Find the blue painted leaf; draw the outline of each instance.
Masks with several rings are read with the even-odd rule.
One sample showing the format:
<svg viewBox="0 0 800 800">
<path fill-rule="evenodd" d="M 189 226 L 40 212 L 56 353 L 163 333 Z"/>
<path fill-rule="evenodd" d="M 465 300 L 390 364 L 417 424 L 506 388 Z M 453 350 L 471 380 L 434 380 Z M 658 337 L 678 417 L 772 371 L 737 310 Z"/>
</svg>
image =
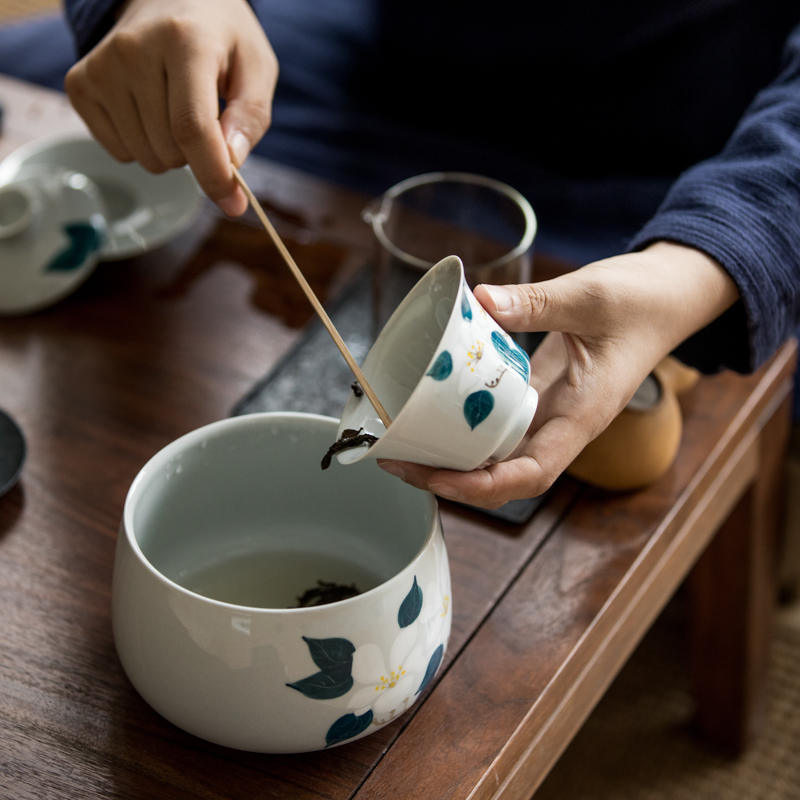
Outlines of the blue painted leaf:
<svg viewBox="0 0 800 800">
<path fill-rule="evenodd" d="M 62 252 L 56 255 L 47 267 L 48 271 L 68 272 L 80 268 L 89 256 L 100 248 L 101 241 L 99 232 L 91 223 L 75 223 L 64 226 L 64 231 L 69 238 L 70 242 Z"/>
<path fill-rule="evenodd" d="M 315 664 L 324 672 L 330 672 L 346 666 L 349 672 L 352 666 L 352 656 L 355 651 L 354 645 L 346 639 L 341 638 L 316 639 L 303 637 L 309 648 L 310 654 Z"/>
<path fill-rule="evenodd" d="M 443 350 L 439 355 L 427 373 L 427 375 L 438 381 L 443 381 L 451 374 L 453 366 L 452 357 L 448 350 Z"/>
<path fill-rule="evenodd" d="M 359 717 L 352 713 L 346 715 L 339 718 L 330 728 L 326 736 L 326 748 L 354 737 L 365 731 L 371 723 L 373 719 L 373 710 L 369 710 Z"/>
<path fill-rule="evenodd" d="M 433 653 L 430 659 L 423 679 L 415 695 L 421 693 L 428 685 L 435 675 L 441 663 L 443 654 L 443 644 L 440 644 Z"/>
<path fill-rule="evenodd" d="M 331 699 L 339 697 L 347 693 L 353 685 L 352 672 L 352 658 L 355 648 L 352 643 L 343 638 L 316 639 L 303 637 L 308 646 L 312 659 L 321 671 L 301 680 L 286 685 L 300 692 L 311 699 Z"/>
<path fill-rule="evenodd" d="M 416 575 L 411 589 L 402 603 L 398 613 L 398 622 L 400 627 L 404 628 L 413 623 L 419 615 L 422 607 L 423 599 L 423 593 L 418 585 Z"/>
<path fill-rule="evenodd" d="M 493 331 L 491 336 L 493 344 L 505 362 L 524 378 L 527 383 L 530 373 L 530 363 L 527 354 L 512 340 L 505 337 L 498 331 Z"/>
<path fill-rule="evenodd" d="M 311 699 L 322 700 L 338 698 L 347 693 L 353 687 L 353 681 L 349 669 L 335 672 L 320 672 L 301 680 L 285 685 L 300 692 Z"/>
<path fill-rule="evenodd" d="M 469 395 L 466 399 L 464 405 L 464 414 L 466 419 L 472 430 L 489 416 L 494 406 L 494 398 L 491 392 L 487 390 L 480 390 Z"/>
<path fill-rule="evenodd" d="M 472 320 L 473 316 L 471 307 L 468 299 L 466 295 L 466 290 L 462 293 L 461 304 L 461 312 L 463 317 L 468 320 Z"/>
</svg>

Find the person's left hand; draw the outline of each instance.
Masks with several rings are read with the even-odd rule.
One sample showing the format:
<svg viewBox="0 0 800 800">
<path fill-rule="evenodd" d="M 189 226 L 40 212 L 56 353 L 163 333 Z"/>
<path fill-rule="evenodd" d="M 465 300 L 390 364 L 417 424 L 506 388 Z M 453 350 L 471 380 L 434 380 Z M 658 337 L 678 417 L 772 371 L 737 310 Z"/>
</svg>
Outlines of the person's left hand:
<svg viewBox="0 0 800 800">
<path fill-rule="evenodd" d="M 510 459 L 468 472 L 442 470 L 407 462 L 378 460 L 380 467 L 421 489 L 427 489 L 442 497 L 492 509 L 510 500 L 536 496 L 545 491 L 591 440 L 601 433 L 628 402 L 647 375 L 680 342 L 715 319 L 735 301 L 739 294 L 733 281 L 716 261 L 694 248 L 659 241 L 642 252 L 623 255 L 597 262 L 555 280 L 529 285 L 475 288 L 475 297 L 506 331 L 552 331 L 531 358 L 531 383 L 540 395 L 539 407 L 525 439 Z"/>
</svg>

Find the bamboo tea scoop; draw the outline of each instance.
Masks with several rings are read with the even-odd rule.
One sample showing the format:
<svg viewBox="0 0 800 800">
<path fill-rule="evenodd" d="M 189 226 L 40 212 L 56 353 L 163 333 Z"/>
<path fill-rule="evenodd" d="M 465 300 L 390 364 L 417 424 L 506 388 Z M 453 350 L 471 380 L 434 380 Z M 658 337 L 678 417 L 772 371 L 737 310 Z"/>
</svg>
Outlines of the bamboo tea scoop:
<svg viewBox="0 0 800 800">
<path fill-rule="evenodd" d="M 335 343 L 385 427 L 389 428 L 391 420 L 338 332 L 315 294 L 269 220 L 259 202 L 252 192 L 236 167 L 232 165 L 233 173 L 237 181 L 245 193 L 249 202 L 275 245 Z"/>
</svg>

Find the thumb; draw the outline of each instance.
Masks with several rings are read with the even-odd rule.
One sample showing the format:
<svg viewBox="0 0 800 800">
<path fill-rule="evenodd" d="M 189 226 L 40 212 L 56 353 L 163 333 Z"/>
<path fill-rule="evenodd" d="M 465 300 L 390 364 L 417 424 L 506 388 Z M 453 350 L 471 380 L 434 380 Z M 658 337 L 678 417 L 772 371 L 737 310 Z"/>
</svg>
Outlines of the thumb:
<svg viewBox="0 0 800 800">
<path fill-rule="evenodd" d="M 492 317 L 507 331 L 558 331 L 573 330 L 580 319 L 581 307 L 586 304 L 585 292 L 580 289 L 580 284 L 571 279 L 572 274 L 541 283 L 499 286 L 481 285 L 474 290 L 475 297 Z"/>
<path fill-rule="evenodd" d="M 260 140 L 271 124 L 271 111 L 275 82 L 277 75 L 277 65 L 274 71 L 267 69 L 268 79 L 264 80 L 265 69 L 256 69 L 245 63 L 246 59 L 238 58 L 233 66 L 226 95 L 226 106 L 219 120 L 234 164 L 237 168 L 244 162 L 252 149 Z"/>
</svg>

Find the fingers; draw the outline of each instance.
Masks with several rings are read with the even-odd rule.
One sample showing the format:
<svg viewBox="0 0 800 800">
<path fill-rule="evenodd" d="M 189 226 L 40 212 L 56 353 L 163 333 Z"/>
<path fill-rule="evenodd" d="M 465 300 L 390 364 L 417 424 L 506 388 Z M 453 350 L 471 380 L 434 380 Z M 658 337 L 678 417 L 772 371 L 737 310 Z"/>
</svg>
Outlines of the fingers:
<svg viewBox="0 0 800 800">
<path fill-rule="evenodd" d="M 115 157 L 122 161 L 136 160 L 146 169 L 157 174 L 186 163 L 169 132 L 166 96 L 166 77 L 163 70 L 147 61 L 137 61 L 133 53 L 135 46 L 130 40 L 125 40 L 125 45 L 115 49 L 104 47 L 97 58 L 84 58 L 67 73 L 65 88 L 74 106 L 84 119 L 95 137 Z"/>
<path fill-rule="evenodd" d="M 231 169 L 231 157 L 218 118 L 217 75 L 216 64 L 208 61 L 197 62 L 178 51 L 167 56 L 169 124 L 174 140 L 206 194 L 231 216 L 236 216 L 246 211 L 247 199 L 235 182 Z"/>
<path fill-rule="evenodd" d="M 144 127 L 142 119 L 135 98 L 123 89 L 116 99 L 112 120 L 116 131 L 125 148 L 144 168 L 153 173 L 158 174 L 163 172 L 168 168 L 158 157 L 154 151 Z"/>
<path fill-rule="evenodd" d="M 128 0 L 117 22 L 103 41 L 69 72 L 65 86 L 71 100 L 99 142 L 120 161 L 135 160 L 154 174 L 189 163 L 202 189 L 230 216 L 242 214 L 248 205 L 245 195 L 232 176 L 231 160 L 239 166 L 270 125 L 273 94 L 278 72 L 277 60 L 250 6 L 243 0 L 223 4 L 215 0 Z M 226 110 L 220 117 L 219 96 L 226 98 Z"/>
<path fill-rule="evenodd" d="M 237 167 L 241 166 L 252 148 L 257 144 L 270 126 L 272 101 L 278 73 L 278 63 L 270 47 L 260 52 L 243 46 L 231 58 L 228 85 L 225 92 L 226 107 L 220 119 L 223 135 L 229 147 L 232 159 Z"/>
<path fill-rule="evenodd" d="M 123 143 L 109 114 L 101 103 L 90 97 L 79 74 L 83 63 L 79 63 L 68 72 L 65 81 L 65 89 L 70 98 L 72 104 L 86 123 L 91 133 L 104 148 L 115 158 L 124 163 L 133 161 L 134 157 Z"/>
<path fill-rule="evenodd" d="M 141 159 L 137 158 L 142 165 L 154 172 L 180 167 L 186 164 L 186 159 L 175 140 L 170 125 L 169 104 L 167 84 L 167 76 L 162 65 L 148 62 L 147 73 L 144 77 L 135 96 L 136 111 L 143 133 L 160 169 L 151 168 Z"/>
<path fill-rule="evenodd" d="M 378 460 L 378 465 L 386 471 L 419 489 L 430 491 L 443 498 L 493 510 L 511 500 L 535 497 L 546 491 L 583 448 L 591 438 L 587 430 L 579 427 L 566 417 L 556 416 L 549 419 L 530 441 L 522 456 L 468 472 L 441 470 L 409 462 Z"/>
<path fill-rule="evenodd" d="M 526 456 L 468 472 L 460 472 L 448 470 L 439 470 L 414 463 L 394 461 L 378 461 L 379 466 L 417 488 L 429 491 L 443 498 L 490 509 L 496 508 L 510 500 L 537 496 L 547 489 L 552 482 L 545 475 L 542 466 L 531 457 Z"/>
<path fill-rule="evenodd" d="M 442 470 L 406 462 L 378 460 L 379 466 L 417 488 L 427 490 L 442 497 L 486 508 L 496 508 L 510 500 L 534 497 L 546 491 L 588 443 L 608 425 L 620 409 L 616 394 L 604 392 L 590 374 L 584 374 L 579 367 L 575 370 L 566 370 L 540 397 L 539 407 L 529 432 L 530 438 L 518 457 L 469 472 Z"/>
<path fill-rule="evenodd" d="M 504 329 L 511 331 L 578 331 L 583 328 L 582 321 L 583 314 L 591 312 L 594 318 L 602 311 L 604 297 L 608 291 L 602 282 L 593 280 L 593 274 L 588 270 L 583 270 L 579 280 L 574 272 L 546 282 L 529 284 L 498 286 L 481 285 L 475 288 L 475 297 Z"/>
</svg>

